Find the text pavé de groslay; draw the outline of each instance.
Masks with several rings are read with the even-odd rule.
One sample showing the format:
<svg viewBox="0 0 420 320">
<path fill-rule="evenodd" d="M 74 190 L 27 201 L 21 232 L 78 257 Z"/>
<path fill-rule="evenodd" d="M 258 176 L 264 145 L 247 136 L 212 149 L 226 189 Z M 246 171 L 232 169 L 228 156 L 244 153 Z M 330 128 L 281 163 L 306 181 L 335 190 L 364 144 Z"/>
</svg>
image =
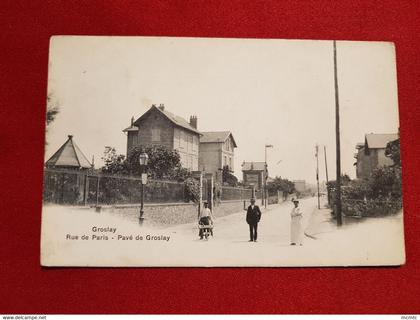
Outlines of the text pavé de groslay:
<svg viewBox="0 0 420 320">
<path fill-rule="evenodd" d="M 145 241 L 170 241 L 170 235 L 146 234 L 122 234 L 118 233 L 116 227 L 100 227 L 94 226 L 90 229 L 91 233 L 79 234 L 66 234 L 65 239 L 69 241 L 80 241 L 78 240 L 87 241 L 91 240 L 100 241 Z"/>
</svg>

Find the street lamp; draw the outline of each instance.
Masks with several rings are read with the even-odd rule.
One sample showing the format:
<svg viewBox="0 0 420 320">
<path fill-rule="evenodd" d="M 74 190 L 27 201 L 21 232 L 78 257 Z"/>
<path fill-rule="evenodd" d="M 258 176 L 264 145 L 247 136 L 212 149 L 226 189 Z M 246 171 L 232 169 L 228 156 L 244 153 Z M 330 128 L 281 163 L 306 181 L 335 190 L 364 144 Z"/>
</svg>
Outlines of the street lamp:
<svg viewBox="0 0 420 320">
<path fill-rule="evenodd" d="M 141 200 L 140 213 L 139 220 L 140 226 L 143 222 L 144 218 L 143 219 L 144 209 L 143 211 L 144 203 L 144 186 L 147 182 L 147 175 L 146 170 L 148 163 L 149 156 L 143 151 L 142 151 L 139 156 L 139 160 L 141 176 Z"/>
<path fill-rule="evenodd" d="M 267 185 L 268 172 L 267 163 L 267 148 L 273 148 L 273 145 L 269 144 L 270 145 L 265 145 L 265 169 L 264 186 L 264 194 L 265 202 L 264 200 L 265 206 L 266 209 L 267 207 L 268 198 Z"/>
</svg>

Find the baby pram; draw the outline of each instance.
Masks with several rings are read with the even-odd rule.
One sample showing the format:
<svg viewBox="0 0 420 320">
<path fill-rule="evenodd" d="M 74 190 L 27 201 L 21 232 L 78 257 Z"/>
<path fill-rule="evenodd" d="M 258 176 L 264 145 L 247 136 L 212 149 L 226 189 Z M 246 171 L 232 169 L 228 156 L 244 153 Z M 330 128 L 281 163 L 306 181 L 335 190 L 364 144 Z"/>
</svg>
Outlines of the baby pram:
<svg viewBox="0 0 420 320">
<path fill-rule="evenodd" d="M 198 224 L 198 227 L 200 231 L 199 233 L 200 235 L 200 239 L 204 239 L 208 240 L 209 235 L 213 236 L 213 224 L 209 218 L 204 224 L 203 220 L 200 220 Z"/>
</svg>

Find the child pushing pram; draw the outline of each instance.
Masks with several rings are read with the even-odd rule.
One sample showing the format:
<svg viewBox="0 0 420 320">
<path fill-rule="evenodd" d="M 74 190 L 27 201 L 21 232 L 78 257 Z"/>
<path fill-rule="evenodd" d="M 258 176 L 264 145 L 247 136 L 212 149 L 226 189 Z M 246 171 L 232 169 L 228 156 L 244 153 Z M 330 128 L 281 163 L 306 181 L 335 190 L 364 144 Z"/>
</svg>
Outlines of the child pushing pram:
<svg viewBox="0 0 420 320">
<path fill-rule="evenodd" d="M 203 237 L 207 239 L 210 233 L 213 237 L 213 222 L 212 213 L 210 209 L 207 202 L 203 202 L 204 208 L 200 211 L 198 219 L 199 229 L 199 235 L 200 239 L 203 239 Z"/>
</svg>

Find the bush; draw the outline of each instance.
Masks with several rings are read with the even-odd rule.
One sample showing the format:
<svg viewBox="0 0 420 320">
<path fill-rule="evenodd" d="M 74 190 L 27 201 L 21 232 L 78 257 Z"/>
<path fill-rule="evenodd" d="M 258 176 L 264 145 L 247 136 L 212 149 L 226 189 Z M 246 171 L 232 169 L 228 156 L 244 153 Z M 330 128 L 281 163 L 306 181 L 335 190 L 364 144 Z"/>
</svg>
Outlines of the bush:
<svg viewBox="0 0 420 320">
<path fill-rule="evenodd" d="M 228 167 L 227 165 L 223 167 L 222 176 L 222 178 L 223 184 L 234 187 L 237 187 L 238 183 L 238 179 L 231 173 L 229 166 Z"/>
<path fill-rule="evenodd" d="M 295 192 L 295 189 L 294 184 L 292 181 L 276 176 L 273 180 L 267 183 L 267 190 L 273 194 L 277 193 L 277 191 L 281 191 L 285 194 L 291 194 Z"/>
<path fill-rule="evenodd" d="M 389 197 L 385 198 L 381 197 L 374 200 L 373 199 L 365 200 L 343 199 L 342 204 L 342 211 L 346 216 L 367 217 L 382 216 L 387 215 L 394 214 L 400 211 L 402 206 L 401 200 L 396 199 Z"/>
<path fill-rule="evenodd" d="M 346 215 L 350 216 L 365 217 L 385 215 L 397 213 L 401 210 L 402 206 L 401 179 L 401 170 L 397 167 L 382 167 L 374 170 L 371 176 L 367 179 L 352 180 L 347 182 L 342 187 L 342 212 Z M 335 201 L 335 181 L 329 183 L 328 189 L 330 194 L 331 205 L 334 209 Z"/>
<path fill-rule="evenodd" d="M 401 177 L 401 170 L 396 167 L 382 167 L 374 170 L 374 171 L 368 181 L 368 188 L 370 192 L 369 197 L 374 198 L 391 196 L 392 197 L 401 198 L 402 194 Z"/>
<path fill-rule="evenodd" d="M 180 156 L 177 150 L 170 150 L 163 146 L 137 146 L 130 150 L 127 158 L 126 165 L 132 175 L 140 175 L 141 171 L 139 160 L 139 156 L 143 151 L 147 154 L 149 158 L 147 167 L 147 171 L 150 177 L 154 179 L 164 179 L 173 180 L 176 178 L 176 174 L 180 172 L 181 168 Z"/>
</svg>

